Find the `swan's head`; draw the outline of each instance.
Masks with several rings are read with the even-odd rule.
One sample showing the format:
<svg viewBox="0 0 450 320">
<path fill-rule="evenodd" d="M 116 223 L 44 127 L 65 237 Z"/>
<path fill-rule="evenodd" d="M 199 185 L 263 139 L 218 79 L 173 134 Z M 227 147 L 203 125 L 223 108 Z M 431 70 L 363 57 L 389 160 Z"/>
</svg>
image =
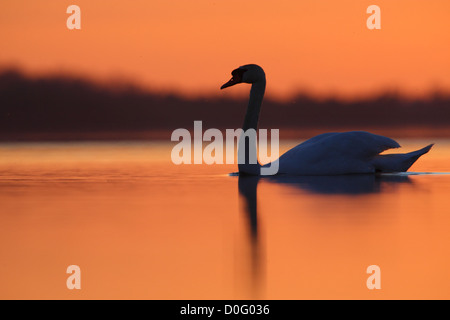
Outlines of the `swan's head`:
<svg viewBox="0 0 450 320">
<path fill-rule="evenodd" d="M 250 83 L 252 84 L 261 81 L 265 80 L 265 75 L 264 71 L 260 66 L 253 64 L 249 64 L 240 67 L 232 71 L 232 78 L 228 82 L 221 86 L 221 90 L 222 89 L 241 83 Z"/>
</svg>

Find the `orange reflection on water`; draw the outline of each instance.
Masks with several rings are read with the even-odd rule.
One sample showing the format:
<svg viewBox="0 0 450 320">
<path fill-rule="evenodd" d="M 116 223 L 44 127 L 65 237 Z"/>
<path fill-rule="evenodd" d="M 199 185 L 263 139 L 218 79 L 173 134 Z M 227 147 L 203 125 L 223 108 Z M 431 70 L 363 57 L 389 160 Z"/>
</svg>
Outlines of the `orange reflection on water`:
<svg viewBox="0 0 450 320">
<path fill-rule="evenodd" d="M 250 181 L 226 174 L 236 170 L 235 166 L 205 165 L 177 166 L 170 163 L 170 144 L 124 144 L 1 145 L 0 150 L 4 156 L 0 162 L 0 228 L 1 280 L 0 299 L 212 299 L 393 298 L 450 298 L 449 253 L 450 238 L 447 228 L 450 218 L 447 212 L 450 176 L 446 174 L 375 178 L 306 178 L 290 180 L 262 179 Z M 411 170 L 417 172 L 445 171 L 450 154 L 449 144 L 437 140 L 436 148 L 416 163 Z M 81 290 L 68 290 L 66 268 L 73 263 L 81 267 Z M 373 263 L 381 267 L 381 290 L 368 290 L 366 268 Z M 409 150 L 423 142 L 410 141 L 402 144 Z"/>
</svg>

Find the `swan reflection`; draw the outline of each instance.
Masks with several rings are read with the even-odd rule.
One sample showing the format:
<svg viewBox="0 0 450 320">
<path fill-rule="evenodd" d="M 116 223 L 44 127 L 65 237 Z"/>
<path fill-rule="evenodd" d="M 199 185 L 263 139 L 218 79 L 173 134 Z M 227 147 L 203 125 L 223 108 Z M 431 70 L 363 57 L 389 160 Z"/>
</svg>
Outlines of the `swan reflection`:
<svg viewBox="0 0 450 320">
<path fill-rule="evenodd" d="M 361 174 L 356 174 L 354 175 L 317 176 L 303 176 L 281 175 L 266 177 L 266 181 L 273 183 L 281 184 L 299 189 L 305 191 L 317 194 L 337 194 L 356 195 L 381 192 L 383 186 L 402 183 L 411 183 L 409 176 Z"/>
<path fill-rule="evenodd" d="M 243 212 L 247 219 L 247 228 L 249 237 L 250 255 L 251 288 L 254 294 L 260 293 L 262 279 L 261 275 L 264 268 L 263 262 L 261 258 L 263 255 L 263 249 L 260 244 L 260 237 L 258 229 L 258 217 L 257 188 L 260 181 L 288 186 L 287 187 L 291 190 L 307 193 L 327 195 L 337 194 L 338 195 L 347 195 L 353 197 L 370 194 L 381 193 L 387 186 L 395 186 L 401 184 L 411 184 L 412 182 L 409 176 L 401 175 L 375 175 L 349 175 L 327 176 L 298 176 L 286 175 L 266 176 L 238 175 L 238 185 L 239 195 L 241 196 Z"/>
</svg>

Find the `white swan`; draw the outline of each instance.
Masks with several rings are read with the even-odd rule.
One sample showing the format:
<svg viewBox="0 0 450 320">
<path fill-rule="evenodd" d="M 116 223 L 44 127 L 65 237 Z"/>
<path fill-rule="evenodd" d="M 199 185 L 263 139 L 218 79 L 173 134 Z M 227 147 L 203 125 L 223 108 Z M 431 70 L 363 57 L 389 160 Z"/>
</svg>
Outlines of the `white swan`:
<svg viewBox="0 0 450 320">
<path fill-rule="evenodd" d="M 353 131 L 340 133 L 324 133 L 310 139 L 289 150 L 278 159 L 278 174 L 309 175 L 329 175 L 363 173 L 392 172 L 400 172 L 407 171 L 412 164 L 422 155 L 428 152 L 434 144 L 431 144 L 419 150 L 404 154 L 398 154 L 380 155 L 380 153 L 388 149 L 401 147 L 397 142 L 389 138 L 362 131 Z M 266 82 L 265 74 L 262 68 L 254 64 L 247 64 L 232 71 L 232 78 L 220 88 L 223 89 L 239 83 L 252 83 L 248 106 L 242 129 L 245 131 L 249 129 L 257 129 L 259 114 L 265 90 Z M 239 165 L 239 174 L 261 175 L 261 167 L 260 163 L 252 164 L 248 162 L 250 152 L 256 158 L 256 145 L 246 145 L 246 162 Z M 264 166 L 270 166 L 270 162 Z"/>
</svg>

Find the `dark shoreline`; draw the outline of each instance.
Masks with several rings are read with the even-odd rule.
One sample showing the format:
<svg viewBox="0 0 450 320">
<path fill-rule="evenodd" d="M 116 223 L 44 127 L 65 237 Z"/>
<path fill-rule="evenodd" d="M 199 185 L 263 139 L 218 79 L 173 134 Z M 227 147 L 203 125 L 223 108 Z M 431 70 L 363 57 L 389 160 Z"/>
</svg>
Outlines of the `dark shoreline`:
<svg viewBox="0 0 450 320">
<path fill-rule="evenodd" d="M 137 140 L 170 139 L 171 132 L 178 128 L 185 128 L 192 132 L 194 121 L 202 121 L 203 130 L 210 128 L 217 128 L 221 130 L 238 128 L 242 125 L 248 98 L 232 99 L 223 96 L 186 98 L 176 94 L 164 94 L 145 90 L 131 84 L 109 85 L 94 83 L 88 80 L 59 75 L 53 76 L 29 77 L 16 70 L 0 70 L 0 141 L 51 141 L 96 140 Z M 450 137 L 450 93 L 435 93 L 426 98 L 416 99 L 407 98 L 393 92 L 386 92 L 376 96 L 347 101 L 331 97 L 324 99 L 313 98 L 307 94 L 300 93 L 287 101 L 276 101 L 268 97 L 264 100 L 260 120 L 260 128 L 279 128 L 281 139 L 299 139 L 308 138 L 323 132 L 362 130 L 394 137 Z"/>
<path fill-rule="evenodd" d="M 172 131 L 166 130 L 162 131 L 132 132 L 106 132 L 84 133 L 77 132 L 69 133 L 26 133 L 0 134 L 0 143 L 29 142 L 64 142 L 117 141 L 171 141 L 171 137 Z M 370 128 L 365 130 L 373 133 L 396 138 L 410 138 L 414 139 L 425 138 L 430 139 L 435 138 L 446 139 L 450 139 L 450 128 L 429 128 L 401 129 L 379 128 Z M 335 128 L 301 129 L 287 129 L 279 128 L 279 138 L 282 140 L 298 140 L 307 139 L 319 134 L 326 132 L 337 132 L 350 131 L 355 129 L 341 128 Z M 192 128 L 186 128 L 191 132 L 191 136 L 193 136 Z M 225 128 L 221 133 L 225 136 Z M 270 138 L 270 128 L 267 128 L 269 133 Z"/>
</svg>

